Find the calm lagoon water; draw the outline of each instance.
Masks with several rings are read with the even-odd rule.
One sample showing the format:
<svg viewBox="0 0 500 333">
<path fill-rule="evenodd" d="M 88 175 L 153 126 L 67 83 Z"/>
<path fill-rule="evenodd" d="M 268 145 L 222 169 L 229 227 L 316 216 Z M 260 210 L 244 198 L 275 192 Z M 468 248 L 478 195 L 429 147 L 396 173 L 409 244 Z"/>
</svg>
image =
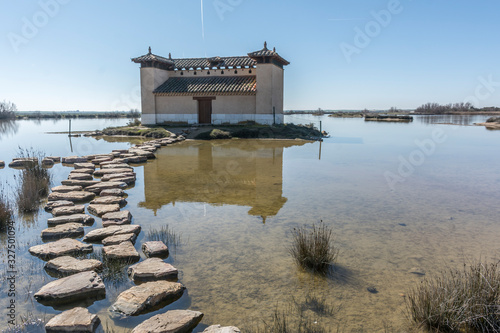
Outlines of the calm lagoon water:
<svg viewBox="0 0 500 333">
<path fill-rule="evenodd" d="M 321 326 L 346 332 L 408 331 L 408 324 L 404 315 L 404 293 L 424 278 L 411 272 L 417 270 L 431 276 L 446 267 L 457 267 L 474 259 L 499 260 L 498 223 L 500 191 L 500 131 L 488 131 L 484 127 L 464 126 L 483 121 L 488 117 L 463 118 L 416 117 L 410 124 L 365 122 L 361 119 L 342 119 L 301 115 L 285 117 L 287 122 L 320 123 L 331 136 L 322 142 L 237 140 L 206 142 L 188 141 L 157 151 L 157 159 L 136 168 L 138 182 L 128 190 L 127 207 L 143 230 L 136 243 L 138 250 L 148 231 L 166 224 L 181 237 L 181 244 L 174 249 L 167 260 L 180 270 L 179 279 L 188 289 L 182 298 L 163 309 L 126 320 L 112 320 L 106 311 L 119 293 L 134 285 L 126 278 L 119 284 L 107 283 L 107 299 L 86 304 L 91 312 L 98 313 L 106 328 L 115 332 L 126 332 L 139 323 L 167 309 L 188 308 L 201 311 L 205 315 L 198 331 L 211 324 L 234 325 L 250 330 L 272 314 L 276 308 L 285 308 L 293 300 L 300 302 L 308 295 L 323 296 L 335 310 L 333 317 L 310 313 Z M 18 217 L 18 258 L 17 305 L 18 314 L 32 313 L 35 317 L 48 318 L 62 309 L 40 305 L 32 296 L 41 286 L 54 279 L 43 271 L 43 262 L 27 253 L 29 246 L 42 243 L 40 235 L 50 215 L 43 211 L 30 217 Z M 315 277 L 297 268 L 287 251 L 293 227 L 320 221 L 333 227 L 340 252 L 335 272 L 328 277 Z M 0 132 L 0 158 L 8 163 L 15 154 L 18 145 L 29 145 L 53 155 L 72 155 L 67 136 L 43 132 L 67 130 L 67 122 L 39 122 L 23 121 L 18 124 L 17 131 Z M 72 138 L 73 154 L 82 155 L 129 147 L 130 142 L 110 142 L 88 138 Z M 90 130 L 120 123 L 104 123 L 100 120 L 73 121 L 73 130 Z M 56 184 L 67 177 L 71 169 L 58 164 L 52 168 Z M 2 182 L 12 186 L 12 177 L 17 171 L 7 167 L 0 172 Z M 6 249 L 0 252 L 1 271 L 5 271 Z M 102 225 L 98 217 L 94 225 L 86 228 L 86 232 Z M 378 294 L 367 292 L 367 287 L 376 287 Z M 0 314 L 5 318 L 5 295 Z"/>
</svg>

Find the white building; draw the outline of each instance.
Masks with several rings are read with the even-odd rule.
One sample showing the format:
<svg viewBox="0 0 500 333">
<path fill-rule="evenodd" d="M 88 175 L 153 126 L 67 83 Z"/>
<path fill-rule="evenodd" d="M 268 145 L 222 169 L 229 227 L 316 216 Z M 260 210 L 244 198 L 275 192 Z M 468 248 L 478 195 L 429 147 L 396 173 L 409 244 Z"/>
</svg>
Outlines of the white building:
<svg viewBox="0 0 500 333">
<path fill-rule="evenodd" d="M 264 42 L 264 49 L 250 53 L 246 56 L 173 59 L 171 55 L 167 58 L 152 54 L 150 47 L 148 54 L 132 59 L 133 62 L 141 64 L 140 70 L 142 109 L 142 124 L 178 123 L 201 124 L 236 124 L 242 122 L 255 122 L 261 124 L 278 124 L 283 123 L 284 67 L 290 63 L 273 50 L 269 50 Z"/>
</svg>

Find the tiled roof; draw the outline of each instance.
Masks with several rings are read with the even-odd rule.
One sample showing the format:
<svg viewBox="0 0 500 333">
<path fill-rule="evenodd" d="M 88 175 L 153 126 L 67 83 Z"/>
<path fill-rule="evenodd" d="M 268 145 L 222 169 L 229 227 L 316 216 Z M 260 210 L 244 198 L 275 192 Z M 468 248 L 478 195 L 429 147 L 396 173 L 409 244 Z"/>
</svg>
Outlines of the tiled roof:
<svg viewBox="0 0 500 333">
<path fill-rule="evenodd" d="M 249 53 L 247 55 L 253 59 L 266 57 L 273 58 L 279 62 L 284 65 L 289 65 L 290 63 L 279 55 L 275 50 L 274 48 L 271 52 L 271 50 L 267 49 L 267 45 L 266 41 L 264 44 L 264 48 L 261 50 Z"/>
<path fill-rule="evenodd" d="M 191 58 L 173 59 L 175 64 L 175 68 L 180 69 L 188 69 L 192 68 L 194 69 L 201 68 L 226 67 L 224 68 L 241 66 L 242 67 L 248 66 L 250 67 L 255 66 L 256 62 L 248 56 L 236 56 L 234 57 L 223 57 L 201 58 Z"/>
<path fill-rule="evenodd" d="M 133 58 L 131 60 L 136 63 L 152 62 L 154 61 L 165 64 L 170 65 L 174 65 L 174 62 L 170 59 L 155 55 L 151 53 L 151 48 L 149 48 L 149 50 L 148 54 L 139 57 Z"/>
<path fill-rule="evenodd" d="M 256 76 L 231 76 L 227 77 L 215 76 L 212 77 L 176 77 L 170 78 L 164 83 L 154 90 L 154 94 L 167 95 L 222 95 L 229 95 L 233 94 L 237 95 L 246 94 L 251 95 L 256 93 Z"/>
</svg>

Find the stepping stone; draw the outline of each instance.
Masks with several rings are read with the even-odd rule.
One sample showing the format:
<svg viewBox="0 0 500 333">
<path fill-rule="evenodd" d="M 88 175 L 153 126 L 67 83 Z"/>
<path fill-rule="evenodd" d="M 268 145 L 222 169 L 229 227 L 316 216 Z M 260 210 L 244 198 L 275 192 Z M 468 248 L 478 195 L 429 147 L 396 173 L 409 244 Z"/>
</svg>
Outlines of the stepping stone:
<svg viewBox="0 0 500 333">
<path fill-rule="evenodd" d="M 68 206 L 56 207 L 52 209 L 52 214 L 55 216 L 70 215 L 84 213 L 85 209 L 85 205 L 77 205 L 73 206 Z"/>
<path fill-rule="evenodd" d="M 127 272 L 130 278 L 136 282 L 141 282 L 161 280 L 176 280 L 178 276 L 178 270 L 173 266 L 165 262 L 159 258 L 148 258 L 148 259 L 133 265 L 128 268 Z"/>
<path fill-rule="evenodd" d="M 101 181 L 108 181 L 112 180 L 116 178 L 120 178 L 133 177 L 135 178 L 136 174 L 133 172 L 128 172 L 126 173 L 108 174 L 104 175 L 101 179 Z"/>
<path fill-rule="evenodd" d="M 180 333 L 191 332 L 200 322 L 203 316 L 202 312 L 187 310 L 170 310 L 164 313 L 156 315 L 140 324 L 132 330 L 132 333 L 148 333 L 152 332 L 159 333 Z"/>
<path fill-rule="evenodd" d="M 117 168 L 103 169 L 95 170 L 93 174 L 93 175 L 98 177 L 102 176 L 106 174 L 125 173 L 129 172 L 133 172 L 133 168 L 129 167 L 130 168 Z"/>
<path fill-rule="evenodd" d="M 113 226 L 97 229 L 91 230 L 88 234 L 84 236 L 83 241 L 88 242 L 99 242 L 108 237 L 115 235 L 133 233 L 137 235 L 140 233 L 141 229 L 140 225 L 125 225 L 121 226 Z"/>
<path fill-rule="evenodd" d="M 52 272 L 62 275 L 70 275 L 79 273 L 87 271 L 101 270 L 103 265 L 99 260 L 91 259 L 77 259 L 70 256 L 62 256 L 48 261 L 45 265 L 45 269 Z"/>
<path fill-rule="evenodd" d="M 66 215 L 50 218 L 47 221 L 49 226 L 53 226 L 61 224 L 70 223 L 78 223 L 90 225 L 94 223 L 94 218 L 86 214 L 74 214 L 72 215 Z"/>
<path fill-rule="evenodd" d="M 126 205 L 127 201 L 123 198 L 118 196 L 102 196 L 100 197 L 95 199 L 90 202 L 90 204 L 97 205 L 106 205 L 117 204 L 121 206 L 122 206 Z"/>
<path fill-rule="evenodd" d="M 121 189 L 107 189 L 102 191 L 101 190 L 100 195 L 101 197 L 108 196 L 124 196 L 125 194 L 125 192 Z"/>
<path fill-rule="evenodd" d="M 68 164 L 83 163 L 87 162 L 87 158 L 85 157 L 74 156 L 71 156 L 67 157 L 63 157 L 62 159 L 62 163 Z"/>
<path fill-rule="evenodd" d="M 65 200 L 58 200 L 60 201 L 55 201 L 47 202 L 47 204 L 45 206 L 45 210 L 47 211 L 51 211 L 53 208 L 67 206 L 74 206 L 75 204 L 74 202 Z"/>
<path fill-rule="evenodd" d="M 35 299 L 43 304 L 60 304 L 72 302 L 82 299 L 102 299 L 105 295 L 105 285 L 97 273 L 93 271 L 88 271 L 86 272 L 79 273 L 50 282 L 44 286 L 34 295 Z"/>
<path fill-rule="evenodd" d="M 221 327 L 221 325 L 213 325 L 208 327 L 201 333 L 241 333 L 240 329 L 236 327 L 232 326 L 229 326 Z"/>
<path fill-rule="evenodd" d="M 126 164 L 128 168 L 128 160 L 125 158 L 116 158 L 113 160 L 108 162 L 104 162 L 100 164 L 101 168 L 105 168 L 105 166 L 117 164 Z M 117 156 L 114 157 L 119 157 L 120 155 L 120 153 L 113 153 Z"/>
<path fill-rule="evenodd" d="M 117 245 L 124 242 L 129 241 L 133 243 L 134 244 L 137 237 L 137 235 L 133 233 L 129 233 L 127 234 L 122 234 L 111 236 L 105 238 L 101 241 L 104 246 L 113 245 Z"/>
<path fill-rule="evenodd" d="M 93 173 L 95 169 L 93 168 L 81 168 L 77 169 L 70 171 L 70 174 L 93 174 Z"/>
<path fill-rule="evenodd" d="M 37 162 L 38 164 L 38 159 L 36 158 L 14 158 L 12 162 L 10 164 L 9 162 L 9 167 L 24 167 L 36 164 Z"/>
<path fill-rule="evenodd" d="M 45 158 L 53 160 L 56 163 L 61 162 L 61 157 L 59 156 L 48 156 Z"/>
<path fill-rule="evenodd" d="M 126 241 L 116 245 L 103 246 L 103 253 L 107 259 L 112 260 L 116 260 L 131 261 L 136 262 L 140 260 L 139 253 L 135 249 L 134 245 L 130 241 Z"/>
<path fill-rule="evenodd" d="M 52 193 L 53 192 L 62 192 L 66 193 L 67 192 L 78 191 L 82 191 L 84 187 L 76 185 L 71 186 L 65 185 L 61 185 L 51 188 Z"/>
<path fill-rule="evenodd" d="M 147 162 L 148 159 L 147 156 L 143 156 L 135 155 L 136 156 L 127 157 L 130 164 L 131 163 L 142 163 Z"/>
<path fill-rule="evenodd" d="M 100 320 L 98 316 L 89 312 L 86 308 L 78 307 L 65 311 L 55 316 L 45 324 L 45 329 L 47 333 L 66 332 L 93 333 L 95 332 L 100 323 Z"/>
<path fill-rule="evenodd" d="M 84 236 L 84 229 L 82 225 L 77 223 L 67 223 L 65 224 L 58 225 L 54 227 L 42 230 L 41 234 L 42 240 L 52 240 L 66 238 L 78 238 Z"/>
<path fill-rule="evenodd" d="M 176 282 L 160 281 L 156 281 L 152 282 L 147 282 L 138 286 L 135 286 L 121 293 L 117 298 L 115 302 L 110 308 L 110 312 L 124 316 L 131 316 L 138 315 L 147 311 L 157 305 L 162 303 L 166 305 L 171 303 L 181 297 L 185 288 L 182 284 Z M 156 329 L 149 332 L 158 332 Z"/>
<path fill-rule="evenodd" d="M 97 158 L 92 160 L 91 162 L 95 165 L 99 165 L 103 162 L 113 161 L 112 160 L 112 158 L 108 157 L 104 157 L 102 158 Z"/>
<path fill-rule="evenodd" d="M 123 153 L 120 154 L 120 157 L 123 158 L 129 159 L 131 157 L 137 156 L 136 154 L 130 153 L 129 153 L 127 149 L 127 152 Z M 146 159 L 147 161 L 147 158 Z M 130 163 L 130 160 L 129 161 Z"/>
<path fill-rule="evenodd" d="M 123 168 L 130 169 L 130 166 L 126 163 L 115 163 L 113 164 L 107 164 L 100 167 L 103 169 L 112 169 Z"/>
<path fill-rule="evenodd" d="M 168 247 L 161 241 L 150 241 L 143 243 L 142 248 L 143 253 L 149 258 L 152 257 L 157 257 L 164 258 L 168 257 L 169 253 Z"/>
<path fill-rule="evenodd" d="M 146 150 L 138 149 L 129 149 L 129 152 L 134 153 L 139 156 L 144 156 L 148 159 L 155 159 L 156 157 L 154 153 Z"/>
<path fill-rule="evenodd" d="M 93 163 L 85 162 L 83 163 L 75 163 L 74 166 L 75 169 L 90 169 L 94 170 L 95 169 L 95 165 Z"/>
<path fill-rule="evenodd" d="M 48 201 L 53 201 L 64 200 L 76 202 L 90 201 L 90 200 L 94 199 L 95 195 L 96 194 L 91 192 L 85 191 L 72 191 L 70 192 L 54 192 L 50 193 L 48 197 Z"/>
<path fill-rule="evenodd" d="M 75 180 L 92 180 L 94 179 L 92 175 L 91 174 L 83 173 L 70 173 L 68 177 L 68 179 Z"/>
<path fill-rule="evenodd" d="M 56 257 L 67 255 L 75 255 L 83 253 L 88 253 L 93 251 L 93 246 L 90 244 L 85 244 L 76 240 L 68 238 L 65 238 L 60 240 L 40 245 L 33 246 L 29 248 L 29 252 L 33 255 L 45 260 L 48 259 L 52 259 Z"/>
<path fill-rule="evenodd" d="M 92 214 L 97 216 L 101 216 L 107 213 L 114 212 L 116 212 L 120 210 L 120 206 L 117 204 L 104 205 L 98 204 L 89 204 L 87 208 L 88 212 Z"/>
<path fill-rule="evenodd" d="M 95 192 L 93 193 L 99 194 L 102 190 L 106 189 L 117 188 L 123 188 L 127 186 L 127 184 L 123 182 L 107 181 L 109 182 L 101 182 L 97 184 L 86 187 L 85 191 Z"/>
<path fill-rule="evenodd" d="M 83 187 L 83 188 L 100 183 L 100 180 L 85 180 L 69 179 L 65 179 L 67 180 L 63 180 L 60 182 L 64 185 L 79 185 Z"/>
<path fill-rule="evenodd" d="M 47 158 L 43 158 L 42 162 L 42 166 L 52 166 L 54 165 L 54 161 L 51 159 Z"/>
<path fill-rule="evenodd" d="M 128 151 L 128 149 L 115 149 L 111 151 L 114 153 L 127 153 Z"/>
<path fill-rule="evenodd" d="M 117 178 L 113 179 L 113 181 L 117 181 L 126 183 L 127 185 L 130 184 L 134 183 L 136 181 L 136 177 L 135 176 L 131 176 L 129 177 Z"/>
<path fill-rule="evenodd" d="M 132 220 L 132 216 L 130 212 L 128 210 L 124 210 L 122 211 L 104 214 L 102 217 L 102 223 L 103 227 L 106 227 L 114 225 L 119 225 L 130 224 Z"/>
</svg>

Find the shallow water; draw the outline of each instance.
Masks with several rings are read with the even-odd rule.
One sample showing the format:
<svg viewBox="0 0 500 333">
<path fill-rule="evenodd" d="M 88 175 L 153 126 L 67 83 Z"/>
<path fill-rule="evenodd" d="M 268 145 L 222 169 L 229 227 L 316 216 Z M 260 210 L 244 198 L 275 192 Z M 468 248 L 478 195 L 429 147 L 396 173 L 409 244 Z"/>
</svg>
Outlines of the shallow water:
<svg viewBox="0 0 500 333">
<path fill-rule="evenodd" d="M 308 294 L 323 295 L 336 310 L 334 316 L 312 315 L 321 326 L 346 332 L 408 331 L 410 327 L 404 316 L 404 293 L 424 278 L 410 272 L 419 269 L 430 277 L 444 267 L 454 267 L 473 259 L 498 259 L 499 250 L 497 238 L 500 228 L 497 222 L 500 182 L 499 132 L 487 131 L 483 127 L 442 125 L 417 117 L 411 124 L 365 122 L 361 119 L 345 119 L 300 115 L 287 121 L 321 124 L 332 136 L 323 142 L 238 140 L 205 142 L 184 142 L 158 151 L 157 159 L 137 168 L 137 183 L 128 190 L 127 207 L 143 230 L 136 243 L 138 249 L 148 230 L 167 224 L 181 237 L 181 243 L 167 260 L 179 269 L 179 280 L 187 287 L 187 293 L 179 300 L 163 309 L 126 320 L 111 321 L 106 310 L 118 293 L 134 285 L 128 280 L 117 286 L 107 284 L 107 298 L 89 305 L 89 310 L 98 314 L 105 325 L 121 333 L 165 309 L 188 308 L 202 311 L 205 315 L 198 331 L 211 324 L 235 325 L 251 330 L 277 308 L 282 308 L 294 299 L 300 301 Z M 335 270 L 328 278 L 315 277 L 298 269 L 287 252 L 292 228 L 320 221 L 333 227 L 340 252 Z M 49 318 L 60 311 L 39 304 L 29 296 L 52 278 L 43 271 L 43 262 L 27 253 L 28 246 L 42 243 L 39 235 L 50 215 L 42 211 L 31 219 L 20 219 L 18 237 L 21 271 L 18 283 L 18 313 L 32 312 L 37 316 Z M 57 164 L 53 169 L 57 184 L 66 177 L 71 169 Z M 98 142 L 99 152 L 128 146 L 128 143 Z M 64 149 L 53 143 L 54 154 L 64 154 Z M 0 170 L 2 178 L 15 170 Z M 366 290 L 372 286 L 379 290 L 375 295 Z M 100 219 L 87 230 L 100 227 Z M 0 255 L 5 266 L 5 250 Z M 470 120 L 455 120 L 461 125 Z M 472 122 L 484 121 L 481 117 Z"/>
</svg>

